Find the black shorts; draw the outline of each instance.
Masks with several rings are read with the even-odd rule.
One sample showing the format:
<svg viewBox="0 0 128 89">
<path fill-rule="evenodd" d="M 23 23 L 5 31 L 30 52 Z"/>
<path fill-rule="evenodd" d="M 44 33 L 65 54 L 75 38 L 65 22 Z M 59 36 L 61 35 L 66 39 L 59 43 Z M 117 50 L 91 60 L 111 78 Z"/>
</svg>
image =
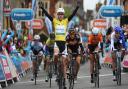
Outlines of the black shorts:
<svg viewBox="0 0 128 89">
<path fill-rule="evenodd" d="M 56 41 L 56 43 L 59 49 L 59 52 L 62 53 L 65 49 L 65 43 L 67 42 L 63 41 Z"/>
<path fill-rule="evenodd" d="M 115 42 L 117 43 L 114 43 L 114 47 L 115 49 L 120 50 L 122 46 L 123 45 L 119 42 Z"/>
<path fill-rule="evenodd" d="M 46 56 L 49 55 L 52 57 L 54 53 L 54 48 L 53 47 L 49 47 L 47 45 L 45 51 L 46 49 L 46 54 L 45 52 Z"/>
<path fill-rule="evenodd" d="M 67 45 L 67 48 L 71 50 L 73 54 L 74 53 L 80 54 L 79 53 L 79 45 L 77 44 L 75 45 Z"/>
<path fill-rule="evenodd" d="M 98 46 L 98 44 L 89 44 L 88 47 L 90 51 L 90 53 L 93 53 Z"/>
</svg>

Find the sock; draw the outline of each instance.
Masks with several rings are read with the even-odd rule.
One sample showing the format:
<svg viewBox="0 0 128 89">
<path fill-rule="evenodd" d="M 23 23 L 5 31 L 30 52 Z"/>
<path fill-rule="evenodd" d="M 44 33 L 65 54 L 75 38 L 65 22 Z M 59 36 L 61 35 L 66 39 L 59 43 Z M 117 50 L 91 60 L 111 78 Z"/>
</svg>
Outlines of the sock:
<svg viewBox="0 0 128 89">
<path fill-rule="evenodd" d="M 115 76 L 115 69 L 113 72 L 113 76 Z"/>
</svg>

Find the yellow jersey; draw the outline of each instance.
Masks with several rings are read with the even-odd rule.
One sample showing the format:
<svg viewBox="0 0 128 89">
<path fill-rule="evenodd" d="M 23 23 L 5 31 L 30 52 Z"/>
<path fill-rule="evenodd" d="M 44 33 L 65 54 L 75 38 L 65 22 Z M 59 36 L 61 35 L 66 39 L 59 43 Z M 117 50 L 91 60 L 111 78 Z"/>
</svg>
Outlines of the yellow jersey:
<svg viewBox="0 0 128 89">
<path fill-rule="evenodd" d="M 53 19 L 53 23 L 55 31 L 55 41 L 66 41 L 65 38 L 66 38 L 67 28 L 68 22 L 68 18 L 61 20 L 61 21 L 55 18 Z"/>
<path fill-rule="evenodd" d="M 55 42 L 55 40 L 51 40 L 49 37 L 46 42 L 46 45 L 49 47 L 53 46 Z"/>
</svg>

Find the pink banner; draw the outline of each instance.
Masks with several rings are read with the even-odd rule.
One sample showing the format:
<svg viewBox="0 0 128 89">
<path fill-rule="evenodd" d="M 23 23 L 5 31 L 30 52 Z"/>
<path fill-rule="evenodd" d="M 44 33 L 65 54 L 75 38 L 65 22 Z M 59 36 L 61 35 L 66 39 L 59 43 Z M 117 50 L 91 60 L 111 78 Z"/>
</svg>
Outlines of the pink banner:
<svg viewBox="0 0 128 89">
<path fill-rule="evenodd" d="M 12 77 L 10 69 L 8 64 L 7 59 L 4 59 L 2 58 L 1 62 L 3 66 L 4 71 L 6 79 L 8 80 L 12 79 Z"/>
</svg>

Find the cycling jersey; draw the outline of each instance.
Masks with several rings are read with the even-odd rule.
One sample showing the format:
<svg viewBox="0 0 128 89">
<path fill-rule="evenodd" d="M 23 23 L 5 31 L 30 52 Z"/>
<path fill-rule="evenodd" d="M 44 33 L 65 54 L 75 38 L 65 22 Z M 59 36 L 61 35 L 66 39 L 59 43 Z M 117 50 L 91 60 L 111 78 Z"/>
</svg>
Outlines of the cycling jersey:
<svg viewBox="0 0 128 89">
<path fill-rule="evenodd" d="M 72 39 L 70 35 L 69 33 L 66 37 L 66 42 L 75 41 L 73 40 L 77 41 L 78 44 L 80 41 L 80 35 L 79 34 L 75 34 L 74 39 Z"/>
<path fill-rule="evenodd" d="M 34 55 L 38 55 L 42 50 L 43 52 L 43 44 L 40 42 L 33 41 L 31 44 L 31 49 L 34 54 Z M 42 54 L 42 53 L 41 52 L 41 54 Z"/>
<path fill-rule="evenodd" d="M 120 33 L 120 35 L 117 39 L 115 36 L 115 32 L 114 31 L 111 35 L 111 50 L 114 49 L 118 49 L 120 46 L 121 45 L 124 47 L 122 48 L 126 48 L 125 43 L 125 38 L 123 34 L 124 33 Z"/>
<path fill-rule="evenodd" d="M 99 42 L 102 42 L 102 35 L 100 34 L 96 35 L 90 34 L 88 38 L 88 44 L 99 44 Z"/>
<path fill-rule="evenodd" d="M 74 53 L 79 53 L 79 48 L 80 46 L 82 53 L 84 50 L 82 43 L 79 42 L 81 42 L 80 37 L 80 35 L 79 34 L 75 34 L 74 37 L 74 39 L 71 38 L 69 33 L 66 37 L 66 42 L 68 43 L 67 48 L 68 48 Z M 72 42 L 74 43 L 76 44 L 72 44 Z M 71 43 L 70 44 L 70 42 L 71 42 Z"/>
<path fill-rule="evenodd" d="M 51 40 L 49 37 L 46 42 L 46 45 L 49 47 L 54 47 L 55 40 Z"/>
<path fill-rule="evenodd" d="M 79 7 L 78 5 L 75 10 L 73 12 L 68 18 L 61 20 L 61 21 L 55 18 L 54 18 L 48 14 L 48 13 L 43 7 L 42 9 L 44 13 L 49 19 L 49 20 L 53 22 L 53 24 L 55 31 L 55 40 L 58 41 L 65 41 L 66 33 L 68 31 L 66 31 L 68 24 L 68 23 L 73 17 L 76 13 Z"/>
<path fill-rule="evenodd" d="M 55 30 L 55 40 L 58 41 L 65 41 L 66 34 L 67 30 L 66 31 L 68 23 L 68 19 L 67 18 L 62 20 L 61 21 L 55 18 L 53 19 L 53 23 Z"/>
</svg>

